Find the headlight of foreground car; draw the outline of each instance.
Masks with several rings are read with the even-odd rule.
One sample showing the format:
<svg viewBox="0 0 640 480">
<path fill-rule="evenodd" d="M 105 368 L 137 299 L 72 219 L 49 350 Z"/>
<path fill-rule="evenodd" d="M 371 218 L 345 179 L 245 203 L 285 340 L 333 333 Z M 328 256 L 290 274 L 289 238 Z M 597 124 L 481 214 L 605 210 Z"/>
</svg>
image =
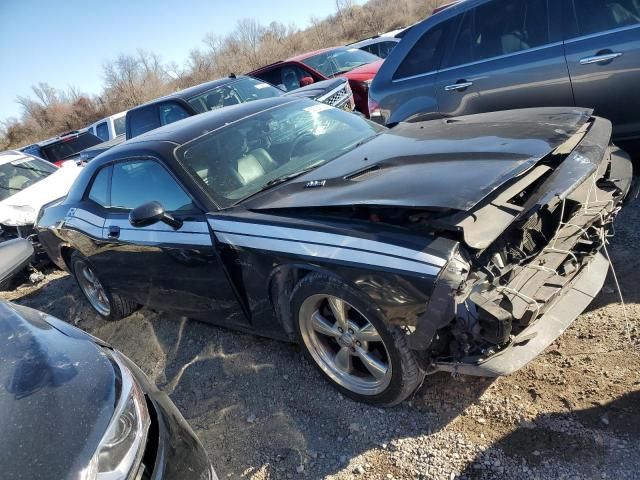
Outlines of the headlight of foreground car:
<svg viewBox="0 0 640 480">
<path fill-rule="evenodd" d="M 139 471 L 146 444 L 147 436 L 150 423 L 150 418 L 144 395 L 128 368 L 114 354 L 110 357 L 116 361 L 121 373 L 122 383 L 121 394 L 115 412 L 107 429 L 88 467 L 81 476 L 81 480 L 133 480 L 139 478 Z"/>
</svg>

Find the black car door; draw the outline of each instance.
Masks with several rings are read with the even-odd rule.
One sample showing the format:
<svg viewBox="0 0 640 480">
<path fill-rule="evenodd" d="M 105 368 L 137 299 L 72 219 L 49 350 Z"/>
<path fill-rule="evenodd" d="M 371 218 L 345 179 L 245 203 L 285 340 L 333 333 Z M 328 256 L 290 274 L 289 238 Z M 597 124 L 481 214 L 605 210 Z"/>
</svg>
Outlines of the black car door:
<svg viewBox="0 0 640 480">
<path fill-rule="evenodd" d="M 110 287 L 144 305 L 164 310 L 176 311 L 190 317 L 243 326 L 246 321 L 224 269 L 214 248 L 206 219 L 174 176 L 156 158 L 142 157 L 120 161 L 110 166 L 110 178 L 105 221 L 102 231 L 104 245 L 102 251 L 91 259 L 98 273 Z M 183 222 L 178 230 L 162 222 L 140 228 L 133 227 L 129 221 L 129 214 L 132 209 L 150 201 L 159 201 L 171 215 Z"/>
<path fill-rule="evenodd" d="M 640 0 L 617 0 L 613 1 L 593 0 L 567 0 L 568 9 L 565 36 L 565 49 L 576 105 L 595 109 L 595 114 L 611 120 L 614 126 L 614 138 L 620 139 L 640 138 L 640 96 L 637 92 L 640 81 Z"/>
</svg>

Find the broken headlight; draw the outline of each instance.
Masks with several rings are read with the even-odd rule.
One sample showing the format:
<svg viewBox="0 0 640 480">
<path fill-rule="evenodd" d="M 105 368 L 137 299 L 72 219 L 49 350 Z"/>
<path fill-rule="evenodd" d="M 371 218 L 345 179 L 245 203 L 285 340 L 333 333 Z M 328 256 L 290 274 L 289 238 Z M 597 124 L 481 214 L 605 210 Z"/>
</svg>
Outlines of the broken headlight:
<svg viewBox="0 0 640 480">
<path fill-rule="evenodd" d="M 144 395 L 132 374 L 115 353 L 111 357 L 120 369 L 122 382 L 121 394 L 115 412 L 103 437 L 97 449 L 88 466 L 81 476 L 81 480 L 131 480 L 139 478 L 139 471 L 146 444 L 147 436 L 150 423 L 150 418 Z"/>
</svg>

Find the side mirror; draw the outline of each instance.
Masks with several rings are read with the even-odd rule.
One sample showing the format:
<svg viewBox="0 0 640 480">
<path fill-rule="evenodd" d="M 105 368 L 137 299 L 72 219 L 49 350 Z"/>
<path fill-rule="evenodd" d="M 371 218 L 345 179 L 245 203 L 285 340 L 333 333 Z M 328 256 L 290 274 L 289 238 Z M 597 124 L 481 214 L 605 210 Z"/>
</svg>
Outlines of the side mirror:
<svg viewBox="0 0 640 480">
<path fill-rule="evenodd" d="M 310 85 L 314 83 L 314 79 L 313 78 L 309 76 L 306 76 L 302 78 L 299 83 L 300 85 L 300 87 L 304 87 Z"/>
<path fill-rule="evenodd" d="M 129 221 L 132 226 L 139 228 L 149 226 L 159 222 L 163 222 L 170 226 L 175 230 L 179 229 L 183 223 L 181 220 L 177 219 L 165 212 L 163 205 L 160 202 L 152 201 L 139 206 L 132 210 L 129 215 Z"/>
</svg>

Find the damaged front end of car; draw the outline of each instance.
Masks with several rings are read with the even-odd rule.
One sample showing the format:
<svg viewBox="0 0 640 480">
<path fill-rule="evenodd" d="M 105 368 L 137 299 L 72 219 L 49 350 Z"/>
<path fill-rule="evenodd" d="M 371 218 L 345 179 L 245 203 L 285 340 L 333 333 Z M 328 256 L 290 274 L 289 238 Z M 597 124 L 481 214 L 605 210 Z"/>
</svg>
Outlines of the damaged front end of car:
<svg viewBox="0 0 640 480">
<path fill-rule="evenodd" d="M 589 304 L 603 286 L 610 265 L 606 245 L 613 230 L 613 222 L 632 189 L 632 165 L 628 156 L 610 143 L 612 125 L 604 119 L 592 118 L 565 142 L 525 173 L 494 192 L 469 211 L 439 219 L 429 227 L 447 230 L 460 239 L 458 249 L 440 275 L 426 309 L 408 338 L 411 348 L 421 355 L 429 372 L 441 371 L 480 376 L 497 376 L 509 374 L 524 366 L 553 342 Z"/>
</svg>

